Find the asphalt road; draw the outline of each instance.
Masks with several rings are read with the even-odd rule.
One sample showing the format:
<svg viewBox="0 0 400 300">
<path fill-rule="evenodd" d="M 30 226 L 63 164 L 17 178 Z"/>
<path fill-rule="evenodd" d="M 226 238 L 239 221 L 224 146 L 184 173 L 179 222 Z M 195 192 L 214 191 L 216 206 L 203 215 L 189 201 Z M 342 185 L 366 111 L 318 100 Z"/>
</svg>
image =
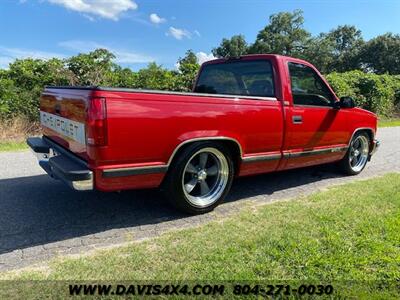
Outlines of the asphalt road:
<svg viewBox="0 0 400 300">
<path fill-rule="evenodd" d="M 45 261 L 59 255 L 84 253 L 91 249 L 102 248 L 140 239 L 154 237 L 166 231 L 177 228 L 189 227 L 232 214 L 241 208 L 245 203 L 260 204 L 310 193 L 324 188 L 330 185 L 376 176 L 389 172 L 400 172 L 400 127 L 379 129 L 378 136 L 383 145 L 361 175 L 350 177 L 343 176 L 331 166 L 322 166 L 245 178 L 236 180 L 227 201 L 212 213 L 200 216 L 186 216 L 169 207 L 157 190 L 128 191 L 119 193 L 76 192 L 47 176 L 37 164 L 36 159 L 29 151 L 0 153 L 0 271 L 18 268 Z"/>
</svg>

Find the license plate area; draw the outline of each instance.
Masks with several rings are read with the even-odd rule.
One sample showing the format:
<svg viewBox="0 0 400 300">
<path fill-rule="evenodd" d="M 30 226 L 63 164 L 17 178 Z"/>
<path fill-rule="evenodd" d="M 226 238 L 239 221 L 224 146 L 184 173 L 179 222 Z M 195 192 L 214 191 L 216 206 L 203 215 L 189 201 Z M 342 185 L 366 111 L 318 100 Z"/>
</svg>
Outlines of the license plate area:
<svg viewBox="0 0 400 300">
<path fill-rule="evenodd" d="M 31 151 L 36 157 L 39 162 L 42 161 L 47 161 L 51 158 L 60 155 L 60 154 L 53 149 L 51 148 L 49 149 L 49 153 L 41 153 L 35 152 L 30 148 Z"/>
</svg>

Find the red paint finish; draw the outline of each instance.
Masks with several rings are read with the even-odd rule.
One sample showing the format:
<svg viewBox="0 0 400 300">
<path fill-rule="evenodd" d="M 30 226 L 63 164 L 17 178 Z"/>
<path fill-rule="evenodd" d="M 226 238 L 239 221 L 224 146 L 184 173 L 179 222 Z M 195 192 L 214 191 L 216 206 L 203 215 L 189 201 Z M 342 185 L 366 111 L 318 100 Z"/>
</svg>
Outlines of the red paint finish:
<svg viewBox="0 0 400 300">
<path fill-rule="evenodd" d="M 281 147 L 283 126 L 280 103 L 276 101 L 268 101 L 241 99 L 237 100 L 182 96 L 176 96 L 174 100 L 170 95 L 134 94 L 129 93 L 120 98 L 106 96 L 108 113 L 108 129 L 109 143 L 107 149 L 102 155 L 103 162 L 124 161 L 124 163 L 143 163 L 156 162 L 167 163 L 174 149 L 183 141 L 195 138 L 224 136 L 238 140 L 246 149 L 246 153 L 253 153 L 273 151 Z M 131 155 L 127 156 L 127 146 Z M 268 140 L 268 144 L 262 142 Z"/>
<path fill-rule="evenodd" d="M 148 188 L 160 186 L 166 172 L 116 177 L 104 177 L 103 169 L 139 169 L 149 167 L 168 167 L 173 156 L 181 145 L 191 140 L 226 139 L 230 147 L 239 147 L 241 153 L 238 159 L 238 176 L 244 176 L 306 166 L 338 160 L 344 156 L 345 151 L 319 154 L 301 157 L 288 157 L 292 153 L 347 146 L 354 131 L 360 128 L 368 128 L 374 136 L 376 129 L 376 115 L 361 109 L 337 109 L 326 107 L 310 107 L 293 105 L 290 79 L 287 66 L 288 61 L 306 64 L 314 69 L 309 63 L 296 59 L 275 55 L 253 55 L 241 57 L 241 60 L 265 59 L 271 62 L 273 69 L 276 99 L 248 98 L 239 96 L 225 97 L 187 93 L 162 93 L 155 91 L 47 88 L 41 99 L 41 110 L 51 113 L 56 113 L 56 104 L 62 107 L 58 112 L 61 116 L 84 124 L 87 135 L 105 128 L 105 136 L 98 144 L 92 143 L 80 144 L 44 126 L 44 134 L 87 161 L 90 169 L 95 173 L 95 188 L 105 191 L 140 188 Z M 94 129 L 87 112 L 90 107 L 92 99 L 105 99 L 104 107 L 105 127 Z M 293 124 L 291 117 L 301 115 L 303 119 L 303 124 Z M 270 156 L 275 159 L 255 160 L 250 158 Z M 203 65 L 226 62 L 224 60 L 216 60 Z"/>
</svg>

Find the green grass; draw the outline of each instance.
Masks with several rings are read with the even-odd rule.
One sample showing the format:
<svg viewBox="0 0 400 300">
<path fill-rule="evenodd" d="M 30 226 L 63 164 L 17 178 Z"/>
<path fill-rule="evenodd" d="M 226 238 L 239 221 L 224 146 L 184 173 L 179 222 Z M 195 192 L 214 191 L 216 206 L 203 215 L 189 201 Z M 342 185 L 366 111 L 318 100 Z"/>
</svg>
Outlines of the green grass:
<svg viewBox="0 0 400 300">
<path fill-rule="evenodd" d="M 367 298 L 397 298 L 399 291 L 388 287 L 393 280 L 400 281 L 400 174 L 391 174 L 383 177 L 335 187 L 323 192 L 289 201 L 282 201 L 259 207 L 246 207 L 239 214 L 218 222 L 213 222 L 200 227 L 167 233 L 159 238 L 109 250 L 103 250 L 91 255 L 78 258 L 55 259 L 45 271 L 33 270 L 3 274 L 3 279 L 72 280 L 202 280 L 209 282 L 231 280 L 274 280 L 280 282 L 291 279 L 294 284 L 304 282 L 323 283 L 333 283 L 337 293 L 348 296 L 355 295 Z M 353 289 L 340 292 L 341 288 L 348 287 L 353 283 Z"/>
<path fill-rule="evenodd" d="M 25 141 L 21 142 L 0 142 L 0 152 L 11 151 L 20 151 L 28 149 L 28 147 Z"/>
<path fill-rule="evenodd" d="M 378 120 L 378 126 L 381 127 L 389 127 L 400 126 L 400 118 L 392 118 L 388 119 L 382 119 Z"/>
</svg>

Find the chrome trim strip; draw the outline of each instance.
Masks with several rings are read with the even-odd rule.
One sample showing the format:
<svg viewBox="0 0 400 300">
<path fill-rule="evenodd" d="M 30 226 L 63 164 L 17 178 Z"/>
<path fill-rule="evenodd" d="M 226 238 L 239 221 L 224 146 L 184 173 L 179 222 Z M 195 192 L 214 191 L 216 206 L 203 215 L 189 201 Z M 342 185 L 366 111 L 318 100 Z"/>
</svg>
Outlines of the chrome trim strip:
<svg viewBox="0 0 400 300">
<path fill-rule="evenodd" d="M 157 173 L 163 173 L 167 172 L 170 163 L 167 165 L 151 166 L 127 168 L 123 168 L 107 169 L 103 170 L 102 175 L 105 178 L 121 177 L 126 176 L 143 175 Z M 242 158 L 242 163 L 250 163 L 266 161 L 277 160 L 281 158 L 281 154 L 273 154 L 269 155 L 263 155 L 246 157 Z M 208 140 L 208 138 L 204 138 L 204 140 Z M 191 140 L 187 142 L 194 141 Z"/>
<path fill-rule="evenodd" d="M 107 178 L 122 177 L 139 175 L 143 175 L 160 173 L 164 173 L 167 171 L 168 167 L 167 165 L 161 165 L 157 166 L 150 166 L 140 167 L 124 168 L 106 169 L 102 171 L 102 177 Z"/>
<path fill-rule="evenodd" d="M 242 162 L 245 163 L 250 163 L 266 161 L 278 160 L 283 156 L 280 154 L 269 154 L 267 155 L 259 155 L 249 156 L 242 158 Z"/>
<path fill-rule="evenodd" d="M 318 108 L 331 109 L 329 110 L 336 109 L 332 106 L 325 106 L 313 105 L 299 104 L 295 104 L 292 106 L 297 107 L 312 108 Z"/>
<path fill-rule="evenodd" d="M 78 191 L 83 191 L 92 190 L 94 189 L 93 178 L 92 179 L 81 181 L 72 181 L 71 184 L 72 188 Z"/>
<path fill-rule="evenodd" d="M 211 140 L 226 140 L 235 142 L 238 145 L 241 157 L 243 157 L 243 152 L 241 146 L 237 140 L 232 138 L 224 137 L 202 137 L 200 138 L 196 138 L 184 141 L 177 146 L 171 155 L 169 159 L 167 164 L 160 165 L 154 166 L 134 167 L 128 168 L 124 168 L 106 169 L 102 171 L 102 175 L 104 178 L 108 178 L 128 176 L 141 175 L 161 173 L 166 173 L 174 157 L 180 148 L 186 144 L 191 142 Z"/>
<path fill-rule="evenodd" d="M 206 140 L 230 140 L 235 142 L 238 144 L 240 151 L 243 164 L 244 163 L 251 163 L 267 161 L 278 160 L 282 158 L 293 158 L 314 155 L 337 152 L 347 151 L 348 147 L 337 147 L 292 153 L 285 151 L 283 155 L 279 154 L 255 155 L 244 157 L 242 155 L 242 150 L 239 143 L 235 139 L 222 137 L 216 137 L 208 138 L 199 138 L 186 141 L 179 144 L 171 156 L 169 161 L 167 165 L 151 166 L 127 168 L 123 168 L 109 169 L 103 170 L 103 177 L 108 178 L 128 176 L 141 175 L 151 174 L 156 173 L 166 173 L 171 163 L 174 156 L 177 152 L 179 148 L 188 143 L 191 142 Z"/>
<path fill-rule="evenodd" d="M 348 147 L 334 147 L 330 148 L 320 149 L 306 151 L 298 152 L 288 152 L 286 151 L 283 155 L 284 158 L 294 158 L 310 156 L 315 155 L 325 154 L 337 152 L 342 152 L 347 151 Z"/>
<path fill-rule="evenodd" d="M 282 158 L 290 158 L 305 157 L 307 156 L 347 151 L 348 147 L 337 147 L 313 150 L 292 153 L 285 150 L 282 155 L 280 154 L 255 155 L 243 157 L 242 153 L 242 149 L 238 141 L 232 138 L 222 137 L 204 137 L 202 138 L 197 138 L 185 141 L 178 145 L 169 159 L 168 164 L 164 165 L 152 166 L 137 167 L 127 168 L 121 168 L 109 169 L 103 170 L 102 175 L 104 178 L 108 178 L 128 176 L 141 175 L 161 173 L 166 173 L 175 155 L 180 148 L 184 145 L 191 142 L 201 141 L 208 140 L 225 140 L 234 141 L 239 146 L 241 158 L 243 163 L 251 163 L 267 161 L 278 160 Z"/>
<path fill-rule="evenodd" d="M 243 152 L 242 148 L 240 144 L 236 139 L 227 137 L 219 136 L 215 137 L 207 137 L 195 138 L 188 140 L 185 141 L 179 144 L 175 149 L 171 155 L 168 161 L 167 165 L 168 167 L 171 163 L 175 155 L 181 147 L 188 143 L 200 141 L 215 140 L 223 140 L 232 141 L 236 143 L 239 148 L 241 158 L 243 158 Z"/>
</svg>

